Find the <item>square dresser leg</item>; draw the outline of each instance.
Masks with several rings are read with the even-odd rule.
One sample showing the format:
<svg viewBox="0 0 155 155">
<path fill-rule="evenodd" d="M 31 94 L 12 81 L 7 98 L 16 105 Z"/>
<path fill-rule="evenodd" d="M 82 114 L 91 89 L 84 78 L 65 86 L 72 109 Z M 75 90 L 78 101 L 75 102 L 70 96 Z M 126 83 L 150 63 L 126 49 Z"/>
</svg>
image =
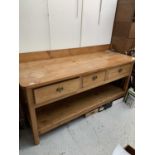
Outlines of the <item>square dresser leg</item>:
<svg viewBox="0 0 155 155">
<path fill-rule="evenodd" d="M 134 62 L 133 64 L 132 62 L 130 73 L 129 75 L 125 80 L 124 84 L 123 89 L 125 91 L 125 95 L 127 93 L 130 79 L 132 72 Z"/>
<path fill-rule="evenodd" d="M 39 134 L 37 124 L 36 110 L 34 106 L 34 102 L 33 93 L 32 89 L 26 89 L 26 92 L 28 101 L 28 105 L 30 120 L 31 126 L 33 134 L 34 140 L 34 142 L 36 145 L 40 143 Z"/>
</svg>

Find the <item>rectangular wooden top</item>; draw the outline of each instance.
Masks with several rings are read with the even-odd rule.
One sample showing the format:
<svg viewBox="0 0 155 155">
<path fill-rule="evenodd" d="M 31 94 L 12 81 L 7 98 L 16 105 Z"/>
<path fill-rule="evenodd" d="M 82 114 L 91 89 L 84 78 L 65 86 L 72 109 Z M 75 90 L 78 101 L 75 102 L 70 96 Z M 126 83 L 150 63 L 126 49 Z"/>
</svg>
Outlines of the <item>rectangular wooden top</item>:
<svg viewBox="0 0 155 155">
<path fill-rule="evenodd" d="M 102 70 L 116 66 L 117 66 L 133 62 L 134 58 L 132 57 L 113 52 L 109 50 L 105 50 L 107 51 L 83 54 L 77 55 L 51 59 L 35 61 L 20 63 L 19 67 L 20 77 L 20 85 L 23 87 L 29 87 L 33 88 L 56 82 L 67 79 L 76 77 L 81 75 L 84 74 L 97 71 Z"/>
</svg>

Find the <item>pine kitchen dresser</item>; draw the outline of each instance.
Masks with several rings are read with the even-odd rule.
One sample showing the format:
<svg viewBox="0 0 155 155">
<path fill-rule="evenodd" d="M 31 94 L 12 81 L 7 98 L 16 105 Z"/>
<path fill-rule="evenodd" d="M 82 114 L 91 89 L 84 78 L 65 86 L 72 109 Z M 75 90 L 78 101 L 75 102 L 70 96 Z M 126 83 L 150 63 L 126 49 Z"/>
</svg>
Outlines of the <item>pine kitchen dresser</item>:
<svg viewBox="0 0 155 155">
<path fill-rule="evenodd" d="M 113 52 L 101 46 L 82 48 L 54 51 L 41 52 L 35 53 L 22 53 L 20 57 L 20 63 L 19 67 L 20 75 L 20 86 L 25 94 L 25 96 L 28 114 L 34 138 L 34 143 L 39 144 L 40 140 L 39 136 L 59 126 L 85 114 L 107 103 L 124 96 L 127 90 L 130 76 L 132 68 L 134 62 L 134 58 L 128 56 Z"/>
</svg>

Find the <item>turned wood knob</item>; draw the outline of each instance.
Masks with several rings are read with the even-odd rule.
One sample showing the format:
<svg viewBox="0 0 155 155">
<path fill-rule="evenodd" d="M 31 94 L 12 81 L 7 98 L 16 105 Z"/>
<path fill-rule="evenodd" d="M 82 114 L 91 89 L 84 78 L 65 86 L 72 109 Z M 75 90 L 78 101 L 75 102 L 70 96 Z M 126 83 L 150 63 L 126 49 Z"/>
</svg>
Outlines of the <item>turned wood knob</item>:
<svg viewBox="0 0 155 155">
<path fill-rule="evenodd" d="M 118 72 L 122 72 L 123 69 L 121 67 L 118 71 Z"/>
<path fill-rule="evenodd" d="M 92 77 L 92 80 L 96 80 L 98 78 L 96 74 L 95 76 Z"/>
<path fill-rule="evenodd" d="M 63 87 L 59 87 L 55 90 L 58 92 L 62 92 L 63 91 Z"/>
</svg>

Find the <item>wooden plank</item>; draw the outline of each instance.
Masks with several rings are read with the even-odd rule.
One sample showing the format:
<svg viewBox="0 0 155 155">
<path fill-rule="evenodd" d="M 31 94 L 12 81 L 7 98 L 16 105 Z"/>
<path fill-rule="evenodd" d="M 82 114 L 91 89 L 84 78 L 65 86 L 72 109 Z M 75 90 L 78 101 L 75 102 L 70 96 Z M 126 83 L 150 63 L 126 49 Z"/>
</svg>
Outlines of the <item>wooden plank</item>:
<svg viewBox="0 0 155 155">
<path fill-rule="evenodd" d="M 39 144 L 40 141 L 39 136 L 37 122 L 36 112 L 34 106 L 33 91 L 30 89 L 26 89 L 26 93 L 28 102 L 28 106 L 30 119 L 31 126 L 33 134 L 34 139 L 34 143 L 37 144 Z"/>
<path fill-rule="evenodd" d="M 75 48 L 67 49 L 55 50 L 43 51 L 39 51 L 24 53 L 19 53 L 19 61 L 20 63 L 32 61 L 45 60 L 53 58 L 67 57 L 66 56 L 82 54 L 91 53 L 99 51 L 104 51 L 109 49 L 110 45 L 111 44 L 106 44 L 108 45 L 91 46 L 89 47 Z"/>
<path fill-rule="evenodd" d="M 89 116 L 98 112 L 98 108 L 96 109 L 91 111 L 85 114 L 85 117 L 89 117 Z"/>
<path fill-rule="evenodd" d="M 39 133 L 42 134 L 65 123 L 72 120 L 101 106 L 102 105 L 114 100 L 122 96 L 123 96 L 124 92 L 121 88 L 111 85 L 108 85 L 104 87 L 100 87 L 96 89 L 74 96 L 58 102 L 57 103 L 42 107 L 43 108 L 38 109 L 37 113 L 38 121 L 38 125 Z"/>
<path fill-rule="evenodd" d="M 23 53 L 19 53 L 19 62 L 22 63 L 20 62 L 25 62 L 34 61 L 35 59 L 35 61 L 39 60 L 43 60 L 50 59 L 50 55 L 49 55 L 48 51 L 43 51 L 45 52 L 37 52 Z"/>
<path fill-rule="evenodd" d="M 33 88 L 37 86 L 41 86 L 60 81 L 79 76 L 90 73 L 95 72 L 117 66 L 130 63 L 134 61 L 133 57 L 128 56 L 117 53 L 112 52 L 108 50 L 107 51 L 101 52 L 96 52 L 89 54 L 83 54 L 65 57 L 46 60 L 36 61 L 24 63 L 20 63 L 20 85 L 23 87 L 28 87 Z"/>
</svg>

